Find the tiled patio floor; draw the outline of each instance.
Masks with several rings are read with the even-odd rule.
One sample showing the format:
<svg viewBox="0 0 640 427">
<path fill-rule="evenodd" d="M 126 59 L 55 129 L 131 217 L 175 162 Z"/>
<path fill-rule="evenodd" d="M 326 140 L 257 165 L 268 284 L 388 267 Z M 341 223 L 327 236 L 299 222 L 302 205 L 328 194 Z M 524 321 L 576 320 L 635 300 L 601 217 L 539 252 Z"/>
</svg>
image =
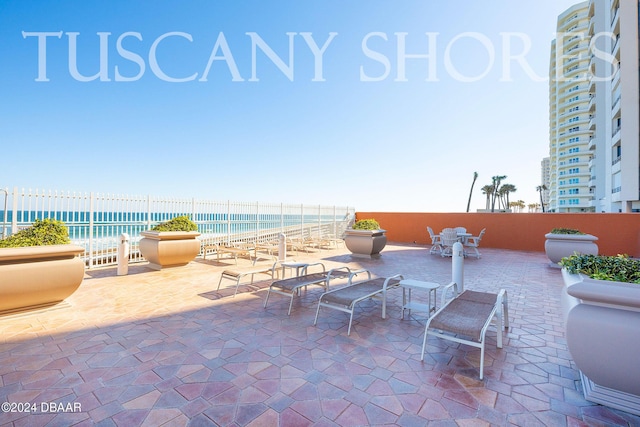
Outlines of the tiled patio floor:
<svg viewBox="0 0 640 427">
<path fill-rule="evenodd" d="M 511 328 L 506 334 L 504 349 L 495 349 L 495 329 L 489 330 L 484 381 L 478 380 L 479 350 L 430 337 L 425 362 L 419 361 L 425 320 L 417 312 L 411 320 L 400 320 L 401 290 L 390 290 L 387 319 L 381 319 L 380 301 L 363 302 L 355 314 L 351 335 L 347 336 L 348 314 L 333 310 L 321 310 L 318 326 L 312 325 L 321 288 L 311 287 L 296 300 L 290 317 L 286 315 L 289 299 L 273 294 L 266 309 L 262 307 L 268 282 L 259 282 L 255 287 L 242 286 L 234 299 L 231 286 L 215 292 L 221 270 L 234 261 L 197 260 L 184 267 L 152 272 L 142 264 L 132 265 L 127 276 L 116 276 L 115 268 L 88 271 L 81 287 L 62 307 L 41 312 L 0 318 L 0 402 L 35 404 L 35 413 L 0 413 L 0 425 L 29 426 L 99 425 L 104 426 L 207 426 L 364 426 L 368 425 L 437 426 L 587 426 L 640 425 L 640 418 L 584 401 L 579 378 L 565 345 L 559 298 L 562 282 L 559 270 L 549 267 L 545 254 L 483 249 L 483 258 L 465 260 L 465 284 L 468 289 L 495 291 L 502 287 L 508 291 Z M 451 259 L 428 255 L 426 247 L 390 244 L 380 260 L 355 260 L 343 249 L 298 256 L 298 260 L 321 259 L 328 266 L 364 267 L 383 277 L 392 274 L 446 284 L 451 279 Z M 64 412 L 48 402 L 55 402 L 76 412 Z"/>
</svg>

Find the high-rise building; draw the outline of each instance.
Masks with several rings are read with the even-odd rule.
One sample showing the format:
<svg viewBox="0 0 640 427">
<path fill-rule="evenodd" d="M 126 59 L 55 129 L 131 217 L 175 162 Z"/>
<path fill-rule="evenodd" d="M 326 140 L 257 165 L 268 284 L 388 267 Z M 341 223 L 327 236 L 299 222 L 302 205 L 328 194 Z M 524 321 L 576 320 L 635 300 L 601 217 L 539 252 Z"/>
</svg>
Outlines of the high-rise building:
<svg viewBox="0 0 640 427">
<path fill-rule="evenodd" d="M 557 32 L 558 36 L 552 45 L 550 67 L 550 121 L 551 125 L 550 146 L 551 183 L 549 194 L 549 210 L 557 212 L 582 212 L 593 211 L 591 204 L 591 194 L 589 186 L 589 164 L 592 154 L 588 148 L 589 141 L 592 133 L 589 129 L 589 81 L 588 77 L 589 63 L 589 41 L 587 34 L 589 27 L 588 2 L 584 1 L 571 7 L 558 17 Z"/>
<path fill-rule="evenodd" d="M 544 206 L 546 211 L 549 205 L 549 200 L 551 176 L 550 157 L 545 157 L 541 162 L 541 191 L 541 202 Z"/>
<path fill-rule="evenodd" d="M 589 0 L 574 5 L 558 17 L 558 34 L 551 47 L 550 74 L 550 212 L 640 212 L 640 123 L 639 20 L 637 0 Z"/>
</svg>

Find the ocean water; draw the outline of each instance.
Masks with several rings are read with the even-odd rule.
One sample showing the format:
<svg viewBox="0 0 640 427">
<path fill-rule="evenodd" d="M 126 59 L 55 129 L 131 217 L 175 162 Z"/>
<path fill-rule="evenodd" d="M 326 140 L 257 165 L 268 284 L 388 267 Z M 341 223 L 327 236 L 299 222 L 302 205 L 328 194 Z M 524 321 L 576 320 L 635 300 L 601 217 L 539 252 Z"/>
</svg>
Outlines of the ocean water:
<svg viewBox="0 0 640 427">
<path fill-rule="evenodd" d="M 182 214 L 173 212 L 169 213 L 165 212 L 98 212 L 73 212 L 61 211 L 53 212 L 31 211 L 16 211 L 18 230 L 27 227 L 37 219 L 52 218 L 63 221 L 68 228 L 70 239 L 74 243 L 88 248 L 91 241 L 94 250 L 118 247 L 120 234 L 129 233 L 130 241 L 135 244 L 140 238 L 140 233 L 161 222 Z M 320 224 L 331 226 L 335 223 L 341 224 L 345 220 L 344 216 L 334 218 L 333 215 L 292 215 L 205 213 L 199 213 L 194 220 L 198 226 L 202 240 L 220 238 L 224 236 L 254 235 L 271 233 L 277 233 L 281 230 L 303 225 L 314 226 Z M 5 228 L 5 237 L 9 235 L 14 213 L 9 210 L 5 221 L 4 212 L 0 210 L 0 226 Z"/>
</svg>

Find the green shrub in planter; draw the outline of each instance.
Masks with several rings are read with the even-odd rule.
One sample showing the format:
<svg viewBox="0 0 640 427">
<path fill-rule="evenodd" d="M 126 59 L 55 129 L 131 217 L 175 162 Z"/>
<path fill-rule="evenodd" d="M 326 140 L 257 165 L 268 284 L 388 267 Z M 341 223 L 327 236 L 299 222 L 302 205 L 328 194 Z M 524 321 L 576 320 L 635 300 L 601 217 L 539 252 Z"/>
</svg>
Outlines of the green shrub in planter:
<svg viewBox="0 0 640 427">
<path fill-rule="evenodd" d="M 153 227 L 151 231 L 157 231 L 161 232 L 170 231 L 197 231 L 198 229 L 197 225 L 186 216 L 179 216 L 167 221 L 159 224 Z"/>
<path fill-rule="evenodd" d="M 69 244 L 70 240 L 67 227 L 62 221 L 51 219 L 47 219 L 41 220 L 37 219 L 31 227 L 21 230 L 5 239 L 0 241 L 0 247 L 4 248 L 13 247 L 22 247 L 52 245 Z"/>
<path fill-rule="evenodd" d="M 376 230 L 380 229 L 379 223 L 374 219 L 364 219 L 356 221 L 352 228 L 355 230 Z"/>
<path fill-rule="evenodd" d="M 552 234 L 570 234 L 579 235 L 583 235 L 586 234 L 576 229 L 566 228 L 553 228 L 551 231 Z"/>
<path fill-rule="evenodd" d="M 576 274 L 580 273 L 593 279 L 640 284 L 640 259 L 630 259 L 627 255 L 607 256 L 585 255 L 576 254 L 569 257 L 562 258 L 559 264 L 566 269 L 569 273 Z"/>
</svg>

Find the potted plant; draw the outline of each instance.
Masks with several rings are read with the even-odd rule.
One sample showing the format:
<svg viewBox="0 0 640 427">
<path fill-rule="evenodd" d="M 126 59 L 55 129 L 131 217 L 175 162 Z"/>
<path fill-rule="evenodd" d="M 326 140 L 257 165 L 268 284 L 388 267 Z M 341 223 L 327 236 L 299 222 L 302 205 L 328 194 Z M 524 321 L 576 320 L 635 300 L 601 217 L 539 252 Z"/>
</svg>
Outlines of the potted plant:
<svg viewBox="0 0 640 427">
<path fill-rule="evenodd" d="M 581 373 L 585 399 L 640 415 L 640 364 L 637 359 L 640 352 L 640 260 L 630 258 L 625 255 L 612 256 L 576 255 L 561 259 L 564 284 L 562 295 L 562 303 L 567 345 L 574 361 Z"/>
<path fill-rule="evenodd" d="M 84 279 L 84 262 L 78 255 L 84 253 L 84 248 L 70 243 L 68 231 L 63 222 L 51 219 L 35 220 L 31 227 L 22 230 L 0 241 L 0 312 L 10 312 L 50 306 L 59 303 L 76 291 Z"/>
<path fill-rule="evenodd" d="M 355 222 L 353 226 L 345 231 L 345 246 L 352 252 L 353 256 L 367 258 L 375 258 L 380 256 L 380 253 L 387 243 L 386 230 L 380 228 L 379 223 L 374 219 L 362 219 Z"/>
<path fill-rule="evenodd" d="M 546 254 L 550 261 L 552 266 L 557 266 L 561 259 L 572 255 L 575 253 L 597 255 L 599 249 L 595 242 L 599 239 L 592 235 L 584 233 L 576 229 L 566 228 L 553 228 L 551 232 L 546 234 L 545 249 Z"/>
<path fill-rule="evenodd" d="M 144 258 L 149 262 L 149 267 L 158 270 L 167 267 L 183 266 L 189 263 L 197 256 L 200 251 L 200 240 L 196 238 L 201 234 L 197 230 L 197 225 L 186 216 L 179 216 L 157 225 L 150 230 L 141 232 L 142 238 L 139 243 L 139 249 Z"/>
</svg>

